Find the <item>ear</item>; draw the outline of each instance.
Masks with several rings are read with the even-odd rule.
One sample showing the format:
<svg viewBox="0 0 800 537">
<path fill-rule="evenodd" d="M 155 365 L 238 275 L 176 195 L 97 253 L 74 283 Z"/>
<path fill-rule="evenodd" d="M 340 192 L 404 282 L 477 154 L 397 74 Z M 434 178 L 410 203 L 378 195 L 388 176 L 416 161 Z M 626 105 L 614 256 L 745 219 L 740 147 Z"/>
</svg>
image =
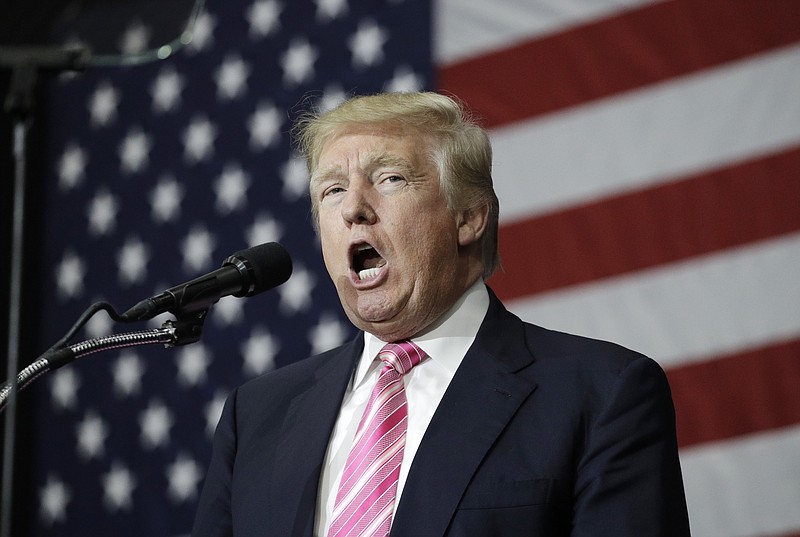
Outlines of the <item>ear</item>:
<svg viewBox="0 0 800 537">
<path fill-rule="evenodd" d="M 458 234 L 458 240 L 459 246 L 467 246 L 476 242 L 481 238 L 485 231 L 488 219 L 488 204 L 474 208 L 464 210 L 459 213 Z"/>
</svg>

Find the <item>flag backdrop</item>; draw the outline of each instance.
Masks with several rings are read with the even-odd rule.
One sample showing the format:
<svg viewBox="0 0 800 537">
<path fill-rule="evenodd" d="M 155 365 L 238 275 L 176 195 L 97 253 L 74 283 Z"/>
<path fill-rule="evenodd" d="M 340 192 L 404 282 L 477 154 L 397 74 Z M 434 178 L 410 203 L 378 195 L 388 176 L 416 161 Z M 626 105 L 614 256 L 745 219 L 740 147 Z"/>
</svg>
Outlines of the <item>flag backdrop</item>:
<svg viewBox="0 0 800 537">
<path fill-rule="evenodd" d="M 695 537 L 800 536 L 800 3 L 793 0 L 597 0 L 446 0 L 318 1 L 211 0 L 200 17 L 192 45 L 162 63 L 91 70 L 55 83 L 49 103 L 45 225 L 46 302 L 42 303 L 42 350 L 58 339 L 89 304 L 103 298 L 121 310 L 150 295 L 212 269 L 234 250 L 269 241 L 284 243 L 294 259 L 294 274 L 286 285 L 248 300 L 225 298 L 213 308 L 201 343 L 175 349 L 137 348 L 87 357 L 46 376 L 20 402 L 35 406 L 34 505 L 19 507 L 20 516 L 32 517 L 33 535 L 184 535 L 189 529 L 210 451 L 211 435 L 227 391 L 249 378 L 340 343 L 355 333 L 341 312 L 310 225 L 304 164 L 292 151 L 287 131 L 298 111 L 311 102 L 330 107 L 346 94 L 431 88 L 455 94 L 473 108 L 491 134 L 495 149 L 494 175 L 501 206 L 501 248 L 504 270 L 489 281 L 508 306 L 526 320 L 548 327 L 613 340 L 653 356 L 666 370 L 673 388 L 689 510 Z M 148 45 L 149 23 L 132 20 L 119 45 L 129 53 Z M 90 323 L 80 339 L 147 326 L 115 326 L 103 312 Z"/>
</svg>

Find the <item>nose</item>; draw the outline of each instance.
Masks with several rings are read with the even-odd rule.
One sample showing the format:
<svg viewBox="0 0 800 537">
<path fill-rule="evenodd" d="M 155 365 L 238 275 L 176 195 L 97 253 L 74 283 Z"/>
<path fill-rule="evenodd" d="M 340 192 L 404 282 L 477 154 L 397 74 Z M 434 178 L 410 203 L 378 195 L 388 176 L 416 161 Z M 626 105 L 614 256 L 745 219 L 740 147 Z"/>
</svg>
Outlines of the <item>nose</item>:
<svg viewBox="0 0 800 537">
<path fill-rule="evenodd" d="M 374 224 L 377 220 L 377 214 L 370 198 L 370 187 L 359 182 L 351 182 L 350 186 L 345 194 L 341 207 L 342 217 L 348 225 L 357 224 Z"/>
</svg>

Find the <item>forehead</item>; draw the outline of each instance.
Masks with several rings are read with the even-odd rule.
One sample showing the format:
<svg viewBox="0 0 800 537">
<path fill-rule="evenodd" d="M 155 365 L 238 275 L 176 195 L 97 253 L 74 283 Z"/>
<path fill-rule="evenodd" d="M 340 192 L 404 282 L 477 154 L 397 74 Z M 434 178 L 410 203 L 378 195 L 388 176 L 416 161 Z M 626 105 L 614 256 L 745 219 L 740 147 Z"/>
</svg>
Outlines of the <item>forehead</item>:
<svg viewBox="0 0 800 537">
<path fill-rule="evenodd" d="M 415 168 L 423 166 L 429 162 L 428 153 L 428 137 L 414 129 L 385 125 L 351 125 L 340 129 L 322 145 L 314 175 L 327 172 L 344 166 L 351 167 L 356 166 L 363 169 L 371 166 L 385 164 L 403 165 Z"/>
</svg>

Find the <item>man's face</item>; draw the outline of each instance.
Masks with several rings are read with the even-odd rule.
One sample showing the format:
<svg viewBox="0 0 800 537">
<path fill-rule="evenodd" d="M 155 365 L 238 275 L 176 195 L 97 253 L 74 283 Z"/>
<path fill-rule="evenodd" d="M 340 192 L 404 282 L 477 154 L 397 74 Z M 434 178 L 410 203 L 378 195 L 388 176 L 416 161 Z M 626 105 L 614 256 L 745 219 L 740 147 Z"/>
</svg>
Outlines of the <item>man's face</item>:
<svg viewBox="0 0 800 537">
<path fill-rule="evenodd" d="M 407 130 L 372 126 L 354 126 L 340 132 L 323 147 L 311 185 L 311 194 L 318 204 L 320 236 L 324 260 L 348 317 L 358 327 L 388 342 L 410 337 L 427 327 L 445 312 L 475 279 L 467 273 L 466 263 L 459 254 L 459 234 L 455 216 L 448 209 L 440 187 L 438 172 L 425 151 L 430 141 Z"/>
</svg>

